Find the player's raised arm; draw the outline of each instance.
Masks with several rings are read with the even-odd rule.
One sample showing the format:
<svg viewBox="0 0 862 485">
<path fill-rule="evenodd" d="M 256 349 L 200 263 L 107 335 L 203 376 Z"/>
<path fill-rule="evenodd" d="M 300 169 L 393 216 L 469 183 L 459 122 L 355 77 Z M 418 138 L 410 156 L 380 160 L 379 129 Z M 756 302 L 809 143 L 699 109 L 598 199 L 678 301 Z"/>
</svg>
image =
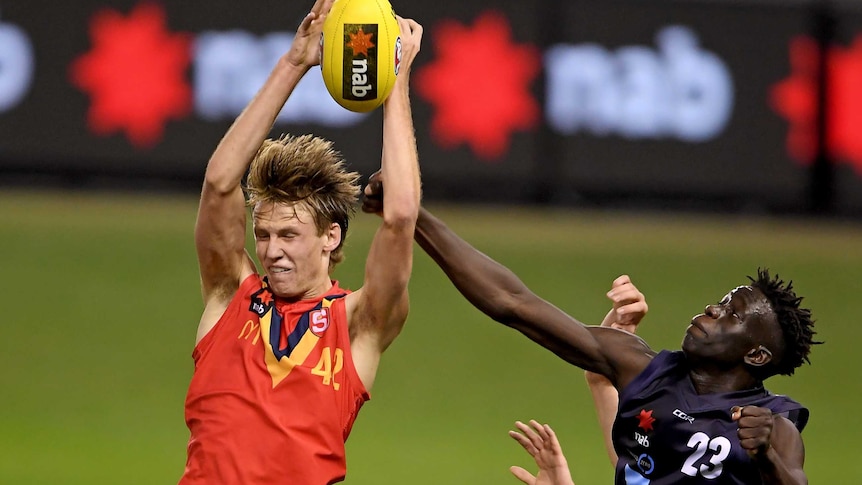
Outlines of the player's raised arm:
<svg viewBox="0 0 862 485">
<path fill-rule="evenodd" d="M 388 187 L 386 196 L 393 202 L 382 211 L 382 222 L 372 242 L 366 263 L 363 287 L 348 297 L 348 311 L 350 315 L 351 347 L 355 364 L 366 388 L 371 388 L 381 353 L 387 348 L 399 333 L 406 319 L 409 307 L 407 287 L 412 269 L 413 249 L 413 236 L 421 195 L 419 165 L 409 95 L 409 74 L 414 59 L 419 51 L 423 29 L 416 21 L 398 17 L 402 42 L 402 56 L 399 76 L 392 91 L 384 103 L 383 144 L 381 171 L 393 184 Z"/>
<path fill-rule="evenodd" d="M 629 275 L 622 275 L 613 281 L 611 290 L 606 294 L 612 302 L 612 307 L 602 322 L 600 326 L 614 328 L 634 334 L 638 325 L 649 309 L 644 296 L 631 281 Z M 619 400 L 619 393 L 608 378 L 586 370 L 585 375 L 593 400 L 607 453 L 612 466 L 616 466 L 618 458 L 615 451 L 612 440 L 612 428 L 616 416 Z"/>
<path fill-rule="evenodd" d="M 257 94 L 228 130 L 210 158 L 206 169 L 195 229 L 195 241 L 199 264 L 202 294 L 206 307 L 198 332 L 197 340 L 201 339 L 217 321 L 242 279 L 254 271 L 253 263 L 245 251 L 246 209 L 241 182 L 253 158 L 271 129 L 278 114 L 297 84 L 310 67 L 318 62 L 319 37 L 323 21 L 334 0 L 318 0 L 300 25 L 290 50 L 282 56 Z"/>
</svg>

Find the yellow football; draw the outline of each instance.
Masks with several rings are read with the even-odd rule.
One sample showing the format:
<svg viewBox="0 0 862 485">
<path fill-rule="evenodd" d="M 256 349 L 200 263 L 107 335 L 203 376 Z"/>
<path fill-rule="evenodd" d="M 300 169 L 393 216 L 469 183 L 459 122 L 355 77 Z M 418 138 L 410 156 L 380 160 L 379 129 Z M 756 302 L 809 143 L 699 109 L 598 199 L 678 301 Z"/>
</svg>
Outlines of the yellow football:
<svg viewBox="0 0 862 485">
<path fill-rule="evenodd" d="M 398 73 L 401 54 L 400 30 L 393 8 L 388 0 L 336 0 L 324 22 L 320 43 L 320 65 L 325 84 L 331 96 L 343 107 L 353 112 L 369 112 L 380 106 L 392 90 Z"/>
</svg>

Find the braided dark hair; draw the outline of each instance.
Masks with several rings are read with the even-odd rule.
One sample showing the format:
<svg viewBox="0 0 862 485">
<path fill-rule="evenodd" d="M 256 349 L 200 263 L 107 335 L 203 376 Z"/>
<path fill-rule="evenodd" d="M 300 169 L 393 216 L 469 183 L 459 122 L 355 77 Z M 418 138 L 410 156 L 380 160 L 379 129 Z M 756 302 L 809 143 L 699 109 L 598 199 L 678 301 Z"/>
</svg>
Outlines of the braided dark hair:
<svg viewBox="0 0 862 485">
<path fill-rule="evenodd" d="M 757 278 L 748 277 L 751 281 L 751 286 L 761 291 L 769 302 L 776 317 L 783 334 L 785 349 L 783 358 L 774 367 L 776 373 L 784 375 L 793 375 L 796 368 L 800 367 L 804 362 L 811 363 L 808 357 L 812 346 L 823 342 L 812 340 L 816 333 L 813 329 L 814 321 L 810 310 L 799 306 L 803 298 L 797 296 L 793 288 L 793 282 L 789 280 L 787 284 L 776 275 L 772 278 L 767 268 L 758 268 Z"/>
</svg>

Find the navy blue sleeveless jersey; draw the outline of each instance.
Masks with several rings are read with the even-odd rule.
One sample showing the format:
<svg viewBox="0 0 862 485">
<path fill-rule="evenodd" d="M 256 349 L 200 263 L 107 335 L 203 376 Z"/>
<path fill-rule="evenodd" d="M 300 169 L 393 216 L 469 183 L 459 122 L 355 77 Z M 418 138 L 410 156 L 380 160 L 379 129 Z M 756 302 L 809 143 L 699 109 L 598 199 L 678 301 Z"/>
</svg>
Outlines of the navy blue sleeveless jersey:
<svg viewBox="0 0 862 485">
<path fill-rule="evenodd" d="M 768 408 L 793 422 L 801 432 L 808 420 L 809 410 L 786 396 L 772 394 L 762 387 L 736 392 L 698 395 L 689 377 L 689 367 L 682 351 L 661 351 L 651 362 L 620 394 L 620 403 L 612 434 L 615 449 L 619 459 L 616 469 L 615 485 L 707 484 L 714 485 L 732 484 L 749 485 L 762 483 L 758 470 L 739 443 L 736 422 L 731 420 L 731 407 L 751 405 Z"/>
</svg>

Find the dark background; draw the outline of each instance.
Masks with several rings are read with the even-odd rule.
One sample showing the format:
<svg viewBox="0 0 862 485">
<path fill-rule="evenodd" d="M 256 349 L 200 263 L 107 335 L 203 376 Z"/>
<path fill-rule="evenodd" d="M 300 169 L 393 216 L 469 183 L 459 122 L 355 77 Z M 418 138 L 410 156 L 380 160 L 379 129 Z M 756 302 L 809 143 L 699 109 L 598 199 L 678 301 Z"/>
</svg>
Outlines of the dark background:
<svg viewBox="0 0 862 485">
<path fill-rule="evenodd" d="M 703 142 L 686 142 L 670 137 L 627 139 L 616 133 L 598 135 L 585 130 L 563 135 L 548 125 L 544 116 L 545 70 L 529 86 L 543 111 L 536 128 L 513 133 L 506 154 L 489 162 L 474 155 L 466 145 L 445 149 L 430 135 L 429 124 L 437 109 L 420 96 L 414 96 L 414 112 L 427 200 L 552 204 L 567 206 L 611 206 L 853 216 L 862 212 L 862 176 L 823 149 L 814 165 L 791 159 L 784 146 L 789 124 L 768 105 L 770 88 L 790 75 L 789 42 L 797 36 L 821 37 L 821 42 L 847 46 L 862 28 L 862 8 L 858 2 L 624 1 L 561 0 L 480 2 L 432 2 L 401 0 L 394 5 L 401 14 L 419 19 L 426 27 L 426 40 L 414 71 L 435 60 L 433 27 L 446 20 L 469 26 L 482 14 L 493 9 L 509 21 L 512 42 L 533 45 L 543 54 L 554 44 L 595 44 L 610 53 L 634 45 L 656 50 L 656 34 L 666 26 L 681 25 L 691 29 L 701 49 L 719 56 L 732 76 L 734 101 L 730 120 L 717 137 Z M 207 121 L 194 109 L 186 118 L 166 122 L 164 136 L 154 147 L 134 147 L 122 133 L 97 138 L 88 130 L 86 120 L 90 96 L 69 83 L 69 65 L 92 47 L 87 25 L 95 12 L 108 8 L 127 16 L 140 2 L 84 0 L 66 4 L 39 0 L 2 1 L 0 22 L 12 23 L 26 31 L 35 50 L 36 72 L 25 100 L 0 115 L 0 181 L 7 185 L 49 184 L 89 188 L 100 186 L 197 191 L 207 159 L 233 117 Z M 259 37 L 272 32 L 292 32 L 311 2 L 233 1 L 216 0 L 207 2 L 162 2 L 168 30 L 198 38 L 203 33 L 242 29 Z M 354 168 L 367 175 L 379 166 L 380 110 L 349 127 L 326 126 L 318 123 L 277 124 L 272 134 L 310 132 L 335 140 Z M 195 74 L 193 60 L 187 73 L 192 85 Z"/>
</svg>

